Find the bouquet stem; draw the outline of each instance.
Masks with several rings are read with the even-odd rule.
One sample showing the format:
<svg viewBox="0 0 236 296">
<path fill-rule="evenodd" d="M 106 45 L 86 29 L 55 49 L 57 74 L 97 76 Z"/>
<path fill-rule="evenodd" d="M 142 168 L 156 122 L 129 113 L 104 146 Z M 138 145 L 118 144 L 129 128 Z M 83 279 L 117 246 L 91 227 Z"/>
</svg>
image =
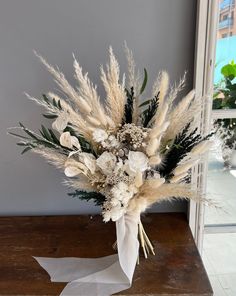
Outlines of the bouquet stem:
<svg viewBox="0 0 236 296">
<path fill-rule="evenodd" d="M 155 255 L 154 248 L 145 231 L 143 225 L 141 221 L 139 221 L 138 227 L 140 243 L 144 253 L 145 258 L 147 258 L 150 253 L 153 255 Z"/>
</svg>

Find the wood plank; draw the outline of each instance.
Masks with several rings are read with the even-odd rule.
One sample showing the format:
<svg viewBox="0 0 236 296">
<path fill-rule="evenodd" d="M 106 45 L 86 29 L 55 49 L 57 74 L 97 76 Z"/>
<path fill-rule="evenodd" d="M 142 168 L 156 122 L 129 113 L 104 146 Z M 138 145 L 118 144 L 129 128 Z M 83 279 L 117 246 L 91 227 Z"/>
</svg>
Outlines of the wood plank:
<svg viewBox="0 0 236 296">
<path fill-rule="evenodd" d="M 99 257 L 109 255 L 114 253 L 112 246 L 115 240 L 115 223 L 104 224 L 100 216 L 83 216 L 51 216 L 29 217 L 0 217 L 0 295 L 59 295 L 66 283 L 51 283 L 48 275 L 31 256 L 56 257 Z M 142 220 L 146 230 L 155 247 L 156 255 L 147 259 L 141 258 L 140 264 L 136 269 L 134 276 L 133 284 L 131 288 L 116 295 L 190 295 L 213 295 L 209 281 L 193 239 L 184 214 L 178 213 L 163 214 L 147 214 Z"/>
</svg>

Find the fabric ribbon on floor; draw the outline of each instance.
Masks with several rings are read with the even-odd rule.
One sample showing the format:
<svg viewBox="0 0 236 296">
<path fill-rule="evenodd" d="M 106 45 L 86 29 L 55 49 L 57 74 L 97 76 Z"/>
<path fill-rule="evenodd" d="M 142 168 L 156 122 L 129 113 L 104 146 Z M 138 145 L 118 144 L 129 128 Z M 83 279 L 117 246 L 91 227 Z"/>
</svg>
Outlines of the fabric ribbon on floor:
<svg viewBox="0 0 236 296">
<path fill-rule="evenodd" d="M 116 223 L 117 246 L 118 254 L 108 256 L 99 258 L 56 258 L 34 257 L 37 261 L 49 274 L 52 282 L 68 282 L 68 283 L 60 294 L 62 296 L 78 295 L 89 296 L 95 295 L 104 296 L 108 296 L 129 288 L 132 284 L 132 279 L 137 261 L 139 248 L 138 235 L 138 225 L 140 217 L 141 216 L 128 213 L 121 217 Z"/>
</svg>

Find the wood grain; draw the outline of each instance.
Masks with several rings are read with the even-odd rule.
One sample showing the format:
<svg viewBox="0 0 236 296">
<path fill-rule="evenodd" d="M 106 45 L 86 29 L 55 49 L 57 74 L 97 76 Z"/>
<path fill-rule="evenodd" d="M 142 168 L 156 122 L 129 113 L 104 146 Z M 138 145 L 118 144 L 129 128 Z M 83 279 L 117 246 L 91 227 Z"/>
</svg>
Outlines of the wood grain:
<svg viewBox="0 0 236 296">
<path fill-rule="evenodd" d="M 104 224 L 100 216 L 85 216 L 51 216 L 29 217 L 0 217 L 0 295 L 59 295 L 66 283 L 51 283 L 48 275 L 31 256 L 54 257 L 97 257 L 109 255 L 113 253 L 112 245 L 115 240 L 115 223 Z M 163 214 L 149 214 L 142 219 L 145 228 L 155 247 L 156 255 L 146 260 L 141 256 L 140 264 L 136 269 L 134 276 L 133 284 L 131 288 L 115 295 L 172 295 L 213 295 L 209 281 L 201 259 L 193 240 L 185 215 L 180 213 Z"/>
</svg>

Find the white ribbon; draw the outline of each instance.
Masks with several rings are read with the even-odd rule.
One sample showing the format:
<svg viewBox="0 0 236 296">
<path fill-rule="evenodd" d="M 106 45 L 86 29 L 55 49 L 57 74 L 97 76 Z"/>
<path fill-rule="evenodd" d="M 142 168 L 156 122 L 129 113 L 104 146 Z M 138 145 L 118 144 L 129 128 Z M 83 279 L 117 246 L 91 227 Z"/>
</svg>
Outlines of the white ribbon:
<svg viewBox="0 0 236 296">
<path fill-rule="evenodd" d="M 129 288 L 131 286 L 133 275 L 137 261 L 139 248 L 138 235 L 138 224 L 140 217 L 129 213 L 120 218 L 116 223 L 117 244 L 118 254 L 94 259 L 90 258 L 54 258 L 34 257 L 38 262 L 49 274 L 52 282 L 69 282 L 60 294 L 62 296 L 80 295 L 85 296 L 109 296 L 113 294 Z"/>
</svg>

